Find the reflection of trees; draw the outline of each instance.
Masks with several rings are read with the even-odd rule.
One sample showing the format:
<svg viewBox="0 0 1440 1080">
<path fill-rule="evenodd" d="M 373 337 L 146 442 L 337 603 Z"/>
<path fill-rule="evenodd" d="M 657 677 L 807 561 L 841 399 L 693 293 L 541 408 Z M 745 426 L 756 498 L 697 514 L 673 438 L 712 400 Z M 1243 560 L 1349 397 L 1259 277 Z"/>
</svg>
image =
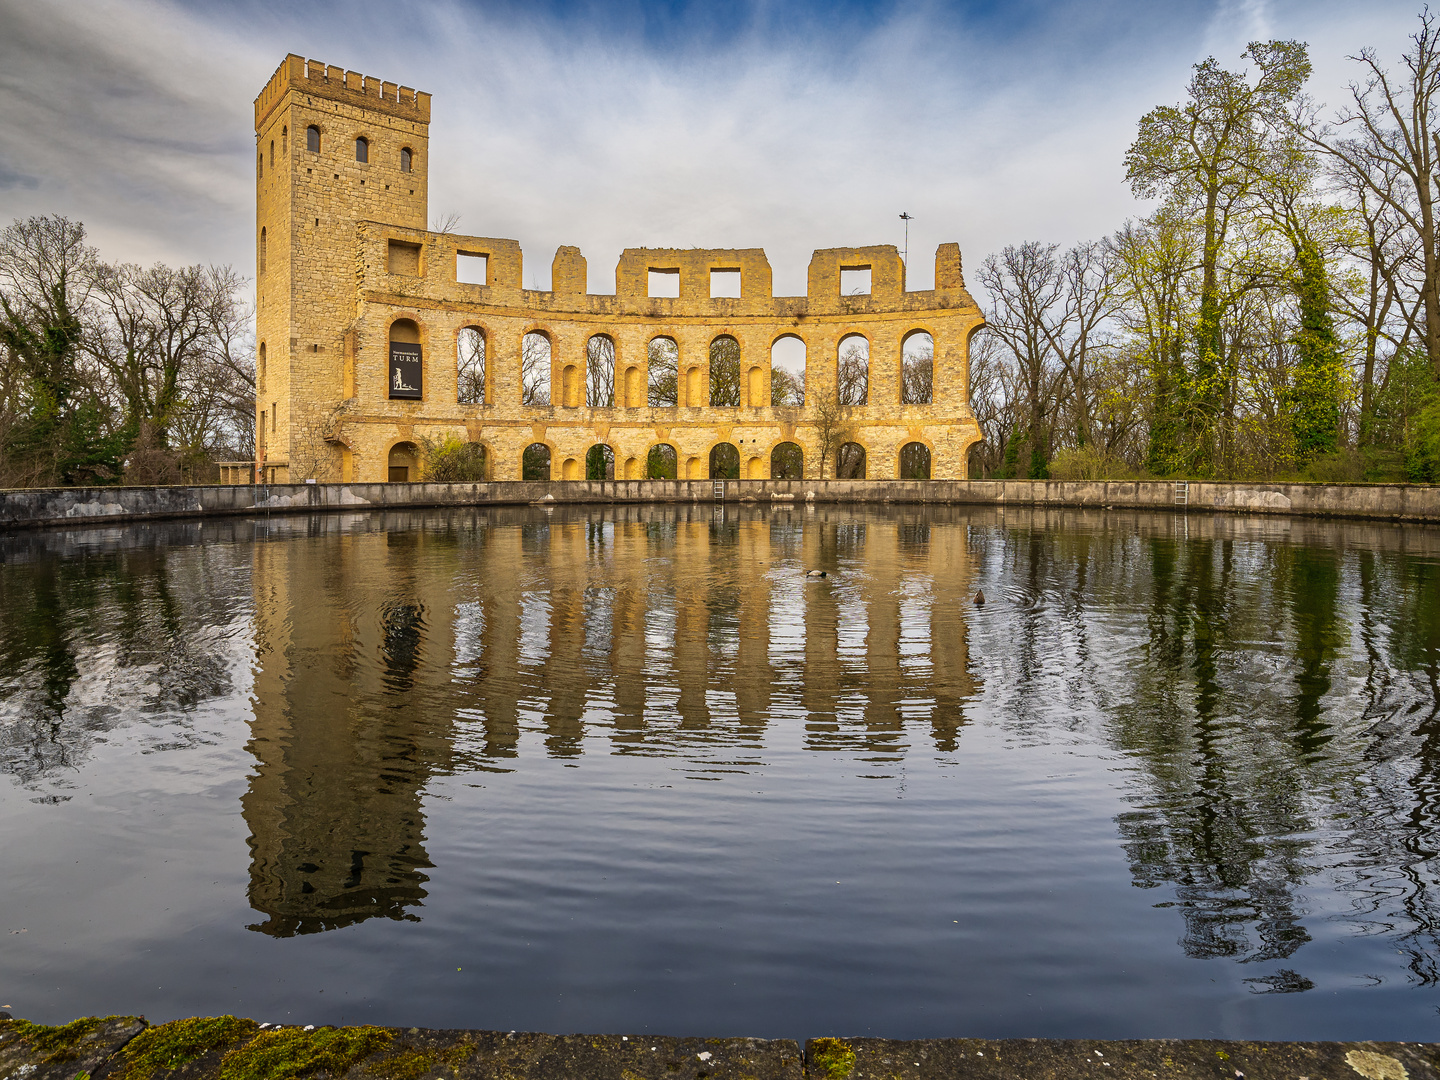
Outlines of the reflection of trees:
<svg viewBox="0 0 1440 1080">
<path fill-rule="evenodd" d="M 61 558 L 43 551 L 34 558 L 0 563 L 0 770 L 28 784 L 45 780 L 83 763 L 96 736 L 128 721 L 165 718 L 164 743 L 189 739 L 187 715 L 202 703 L 230 692 L 232 658 L 225 644 L 237 617 L 226 574 L 236 549 L 187 547 L 179 529 L 176 548 L 95 552 L 84 558 Z"/>
</svg>

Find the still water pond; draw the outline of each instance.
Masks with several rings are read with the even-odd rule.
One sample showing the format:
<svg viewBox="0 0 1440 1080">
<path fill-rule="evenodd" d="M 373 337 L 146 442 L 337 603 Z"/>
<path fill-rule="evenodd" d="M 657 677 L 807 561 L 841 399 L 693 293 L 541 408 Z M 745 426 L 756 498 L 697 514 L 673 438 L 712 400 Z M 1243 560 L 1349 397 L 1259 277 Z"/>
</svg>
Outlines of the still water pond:
<svg viewBox="0 0 1440 1080">
<path fill-rule="evenodd" d="M 125 1010 L 158 1019 L 229 1011 L 266 1020 L 670 1034 L 1348 1038 L 1440 1038 L 1440 883 L 1440 531 L 1392 526 L 1227 517 L 900 509 L 859 514 L 834 508 L 724 511 L 706 506 L 297 517 L 14 535 L 0 542 L 0 1002 L 37 1021 Z"/>
</svg>

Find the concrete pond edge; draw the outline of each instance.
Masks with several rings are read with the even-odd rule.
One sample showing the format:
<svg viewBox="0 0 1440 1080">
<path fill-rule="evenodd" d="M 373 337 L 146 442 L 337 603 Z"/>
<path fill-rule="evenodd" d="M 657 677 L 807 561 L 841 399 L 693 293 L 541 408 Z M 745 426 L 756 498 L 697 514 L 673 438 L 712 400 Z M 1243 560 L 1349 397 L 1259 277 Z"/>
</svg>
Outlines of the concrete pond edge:
<svg viewBox="0 0 1440 1080">
<path fill-rule="evenodd" d="M 532 505 L 543 506 L 632 503 L 742 504 L 747 506 L 856 505 L 955 505 L 1163 510 L 1187 513 L 1229 513 L 1361 518 L 1440 525 L 1440 486 L 1394 484 L 1232 483 L 1151 481 L 1113 481 L 698 480 L 652 481 L 595 481 L 237 485 L 15 489 L 0 491 L 0 526 L 8 529 L 235 515 Z"/>
<path fill-rule="evenodd" d="M 456 1029 L 274 1025 L 231 1016 L 186 1018 L 151 1026 L 140 1016 L 87 1017 L 59 1026 L 38 1025 L 0 1013 L 0 1080 L 262 1080 L 309 1077 L 354 1080 L 784 1080 L 935 1080 L 957 1076 L 979 1080 L 1158 1080 L 1199 1077 L 1215 1080 L 1436 1080 L 1440 1075 L 1440 1044 L 1394 1042 L 1280 1042 L 1173 1039 L 1127 1040 L 811 1038 L 802 1045 L 790 1039 L 676 1037 L 644 1035 L 560 1035 Z"/>
</svg>

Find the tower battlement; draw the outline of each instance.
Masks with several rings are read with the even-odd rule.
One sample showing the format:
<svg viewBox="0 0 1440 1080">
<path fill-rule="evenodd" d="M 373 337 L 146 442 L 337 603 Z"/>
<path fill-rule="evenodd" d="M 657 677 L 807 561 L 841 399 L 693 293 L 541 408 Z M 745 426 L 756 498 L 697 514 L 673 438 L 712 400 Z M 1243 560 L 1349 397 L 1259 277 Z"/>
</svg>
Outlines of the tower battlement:
<svg viewBox="0 0 1440 1080">
<path fill-rule="evenodd" d="M 386 113 L 408 120 L 429 123 L 431 94 L 292 54 L 288 54 L 255 101 L 255 128 L 259 131 L 268 115 L 283 99 L 286 92 L 292 88 L 311 96 L 320 97 Z"/>
</svg>

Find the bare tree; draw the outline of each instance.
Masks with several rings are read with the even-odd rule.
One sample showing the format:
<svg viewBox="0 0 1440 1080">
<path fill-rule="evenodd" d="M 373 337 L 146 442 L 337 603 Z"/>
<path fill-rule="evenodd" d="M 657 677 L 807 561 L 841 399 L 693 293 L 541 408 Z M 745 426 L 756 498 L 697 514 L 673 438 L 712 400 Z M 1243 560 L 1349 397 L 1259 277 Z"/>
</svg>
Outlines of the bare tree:
<svg viewBox="0 0 1440 1080">
<path fill-rule="evenodd" d="M 709 404 L 714 407 L 738 407 L 741 403 L 741 356 L 739 343 L 732 337 L 724 335 L 715 339 L 710 346 L 709 359 Z"/>
<path fill-rule="evenodd" d="M 805 401 L 803 374 L 798 377 L 787 370 L 777 366 L 772 366 L 771 389 L 771 406 L 803 406 Z"/>
<path fill-rule="evenodd" d="M 486 387 L 486 344 L 484 334 L 476 327 L 465 327 L 457 334 L 457 402 L 468 404 L 485 404 Z"/>
<path fill-rule="evenodd" d="M 819 395 L 815 403 L 814 420 L 816 441 L 819 452 L 819 479 L 827 478 L 827 463 L 837 459 L 840 447 L 851 439 L 851 428 L 848 408 L 841 404 L 837 393 L 831 393 Z"/>
<path fill-rule="evenodd" d="M 678 346 L 672 338 L 658 337 L 651 340 L 648 347 L 647 404 L 652 407 L 675 407 L 678 403 Z"/>
<path fill-rule="evenodd" d="M 615 406 L 615 348 L 613 340 L 605 335 L 593 335 L 587 343 L 586 393 L 586 405 L 592 407 L 610 408 Z"/>
<path fill-rule="evenodd" d="M 862 406 L 868 401 L 869 352 L 868 342 L 860 335 L 851 335 L 840 342 L 837 357 L 837 399 L 842 406 Z"/>
<path fill-rule="evenodd" d="M 525 335 L 522 342 L 521 387 L 523 405 L 545 406 L 551 404 L 551 342 L 543 333 L 533 332 Z"/>
</svg>

